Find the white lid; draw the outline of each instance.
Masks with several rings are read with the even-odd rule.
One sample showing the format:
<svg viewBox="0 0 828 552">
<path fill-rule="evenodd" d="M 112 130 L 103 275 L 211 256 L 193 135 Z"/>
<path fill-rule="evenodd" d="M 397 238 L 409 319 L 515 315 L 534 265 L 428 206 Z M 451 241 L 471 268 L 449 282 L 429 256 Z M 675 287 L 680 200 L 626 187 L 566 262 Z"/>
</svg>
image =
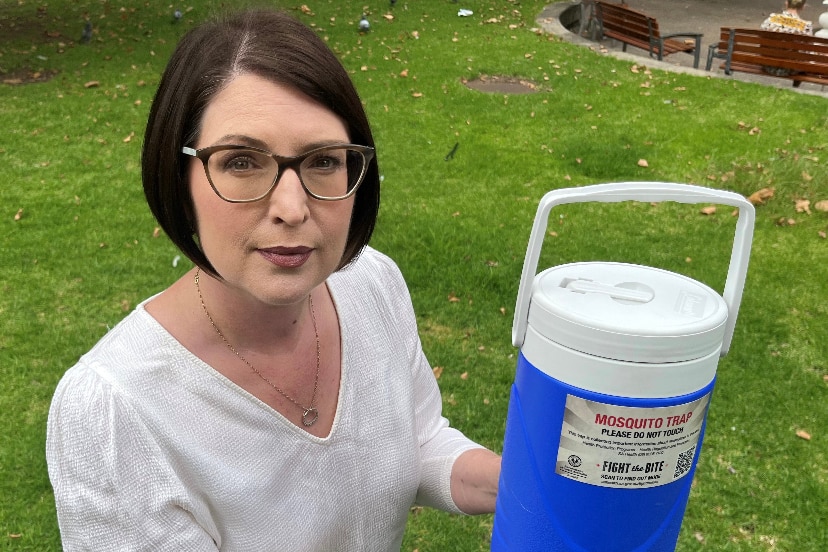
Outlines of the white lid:
<svg viewBox="0 0 828 552">
<path fill-rule="evenodd" d="M 587 262 L 563 265 L 545 270 L 534 278 L 527 324 L 541 335 L 563 346 L 589 355 L 616 360 L 647 363 L 679 362 L 699 358 L 718 350 L 722 346 L 728 314 L 725 300 L 708 286 L 687 277 L 661 269 L 629 264 L 598 262 Z"/>
</svg>

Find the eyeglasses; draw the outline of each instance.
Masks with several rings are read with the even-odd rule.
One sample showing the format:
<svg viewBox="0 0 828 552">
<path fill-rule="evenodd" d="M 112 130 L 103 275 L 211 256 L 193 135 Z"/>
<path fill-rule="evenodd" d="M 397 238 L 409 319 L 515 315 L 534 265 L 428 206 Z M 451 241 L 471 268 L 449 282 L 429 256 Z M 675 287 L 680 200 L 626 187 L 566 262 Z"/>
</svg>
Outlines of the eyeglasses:
<svg viewBox="0 0 828 552">
<path fill-rule="evenodd" d="M 239 145 L 217 145 L 196 150 L 188 147 L 182 148 L 182 153 L 198 158 L 202 161 L 208 181 L 217 195 L 224 200 L 233 203 L 248 203 L 264 198 L 277 184 L 285 169 L 292 168 L 296 173 L 306 193 L 317 200 L 341 200 L 353 195 L 363 180 L 375 152 L 371 147 L 348 144 L 325 146 L 311 150 L 301 155 L 290 157 L 279 156 L 268 151 L 252 147 Z"/>
</svg>

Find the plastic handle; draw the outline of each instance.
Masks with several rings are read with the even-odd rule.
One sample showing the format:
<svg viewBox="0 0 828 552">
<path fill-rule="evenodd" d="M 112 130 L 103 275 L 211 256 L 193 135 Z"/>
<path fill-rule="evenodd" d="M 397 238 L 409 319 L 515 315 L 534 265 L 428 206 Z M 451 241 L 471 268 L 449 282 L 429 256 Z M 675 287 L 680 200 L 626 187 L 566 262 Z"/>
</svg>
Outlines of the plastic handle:
<svg viewBox="0 0 828 552">
<path fill-rule="evenodd" d="M 738 207 L 739 215 L 723 297 L 728 308 L 728 314 L 721 354 L 726 356 L 731 343 L 742 295 L 750 254 L 755 216 L 754 206 L 742 196 L 732 192 L 717 190 L 686 184 L 658 182 L 620 182 L 554 190 L 544 195 L 539 204 L 525 258 L 517 298 L 512 331 L 512 341 L 514 346 L 519 348 L 523 345 L 528 325 L 528 315 L 534 279 L 550 212 L 553 207 L 558 205 L 591 201 L 604 202 L 619 202 L 624 201 L 697 203 L 708 202 Z"/>
</svg>

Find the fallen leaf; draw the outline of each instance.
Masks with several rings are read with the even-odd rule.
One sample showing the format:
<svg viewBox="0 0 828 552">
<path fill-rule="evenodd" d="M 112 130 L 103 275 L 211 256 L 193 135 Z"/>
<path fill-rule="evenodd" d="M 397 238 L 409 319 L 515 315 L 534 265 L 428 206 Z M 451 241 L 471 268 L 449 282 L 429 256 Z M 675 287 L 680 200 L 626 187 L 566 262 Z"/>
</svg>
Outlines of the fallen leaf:
<svg viewBox="0 0 828 552">
<path fill-rule="evenodd" d="M 84 84 L 85 89 L 86 88 L 91 88 L 100 86 L 100 82 L 98 81 L 89 81 Z"/>
<path fill-rule="evenodd" d="M 460 299 L 456 297 L 452 292 L 450 295 L 449 293 L 448 300 L 450 302 L 455 303 L 460 301 Z"/>
<path fill-rule="evenodd" d="M 753 205 L 760 205 L 765 203 L 765 201 L 773 197 L 775 189 L 771 188 L 762 188 L 749 196 L 748 199 Z"/>
<path fill-rule="evenodd" d="M 715 214 L 717 210 L 716 206 L 710 205 L 712 206 L 707 206 L 703 208 L 700 210 L 701 214 L 706 215 L 711 215 Z"/>
<path fill-rule="evenodd" d="M 443 370 L 443 367 L 439 366 L 435 366 L 432 370 L 436 379 L 439 379 L 442 374 Z"/>
<path fill-rule="evenodd" d="M 828 238 L 828 233 L 827 233 L 824 231 L 819 231 L 818 234 L 822 239 L 824 239 Z"/>
<path fill-rule="evenodd" d="M 641 167 L 645 167 L 645 168 L 649 166 L 647 160 L 643 159 L 639 159 L 637 163 L 638 166 Z"/>
<path fill-rule="evenodd" d="M 752 127 L 748 133 L 750 135 L 757 135 L 761 133 L 761 130 L 757 127 Z"/>
<path fill-rule="evenodd" d="M 806 182 L 809 182 L 814 179 L 813 178 L 808 172 L 804 171 L 803 171 L 801 175 L 803 180 Z"/>
<path fill-rule="evenodd" d="M 823 200 L 819 201 L 814 204 L 814 208 L 818 211 L 824 212 L 828 212 L 828 200 Z"/>
<path fill-rule="evenodd" d="M 303 13 L 307 15 L 314 15 L 312 11 L 308 6 L 303 4 L 299 9 Z"/>
<path fill-rule="evenodd" d="M 417 98 L 423 97 L 423 94 L 419 92 L 414 92 L 413 94 L 412 92 L 412 97 Z"/>
<path fill-rule="evenodd" d="M 399 76 L 403 77 L 407 77 L 408 75 L 408 70 L 407 68 L 403 70 L 399 73 Z"/>
<path fill-rule="evenodd" d="M 506 311 L 505 307 L 500 307 L 499 312 L 503 315 L 505 316 L 506 315 Z"/>
<path fill-rule="evenodd" d="M 153 230 L 152 237 L 155 238 L 159 237 L 161 232 L 160 227 L 155 227 Z"/>
<path fill-rule="evenodd" d="M 131 141 L 135 134 L 135 132 L 132 132 L 127 136 L 123 139 L 124 144 L 125 143 L 127 143 Z"/>
<path fill-rule="evenodd" d="M 805 440 L 810 441 L 811 439 L 811 435 L 807 432 L 803 430 L 797 430 L 795 435 Z"/>
<path fill-rule="evenodd" d="M 460 375 L 460 379 L 465 380 L 469 379 L 468 378 L 468 372 L 465 372 Z"/>
<path fill-rule="evenodd" d="M 18 221 L 22 218 L 23 212 L 23 208 L 20 208 L 16 213 L 14 216 L 14 220 L 17 221 Z"/>
<path fill-rule="evenodd" d="M 697 541 L 701 543 L 704 542 L 705 538 L 704 537 L 700 532 L 696 532 L 695 534 L 694 532 L 694 536 Z"/>
<path fill-rule="evenodd" d="M 386 14 L 382 16 L 387 20 L 390 21 L 394 20 L 394 16 L 391 14 Z"/>
<path fill-rule="evenodd" d="M 806 199 L 796 199 L 795 202 L 795 208 L 796 212 L 800 213 L 804 212 L 810 215 L 811 214 L 810 207 L 810 201 Z"/>
</svg>

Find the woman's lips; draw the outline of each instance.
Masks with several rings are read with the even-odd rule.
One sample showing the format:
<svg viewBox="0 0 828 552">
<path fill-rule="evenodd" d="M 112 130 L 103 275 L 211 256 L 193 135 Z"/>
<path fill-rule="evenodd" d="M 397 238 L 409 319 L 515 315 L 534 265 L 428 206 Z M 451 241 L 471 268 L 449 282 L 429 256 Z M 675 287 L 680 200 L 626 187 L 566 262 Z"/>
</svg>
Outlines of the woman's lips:
<svg viewBox="0 0 828 552">
<path fill-rule="evenodd" d="M 259 249 L 260 254 L 270 262 L 278 266 L 286 268 L 296 268 L 302 266 L 309 258 L 313 249 L 306 247 L 277 247 L 275 248 Z"/>
</svg>

